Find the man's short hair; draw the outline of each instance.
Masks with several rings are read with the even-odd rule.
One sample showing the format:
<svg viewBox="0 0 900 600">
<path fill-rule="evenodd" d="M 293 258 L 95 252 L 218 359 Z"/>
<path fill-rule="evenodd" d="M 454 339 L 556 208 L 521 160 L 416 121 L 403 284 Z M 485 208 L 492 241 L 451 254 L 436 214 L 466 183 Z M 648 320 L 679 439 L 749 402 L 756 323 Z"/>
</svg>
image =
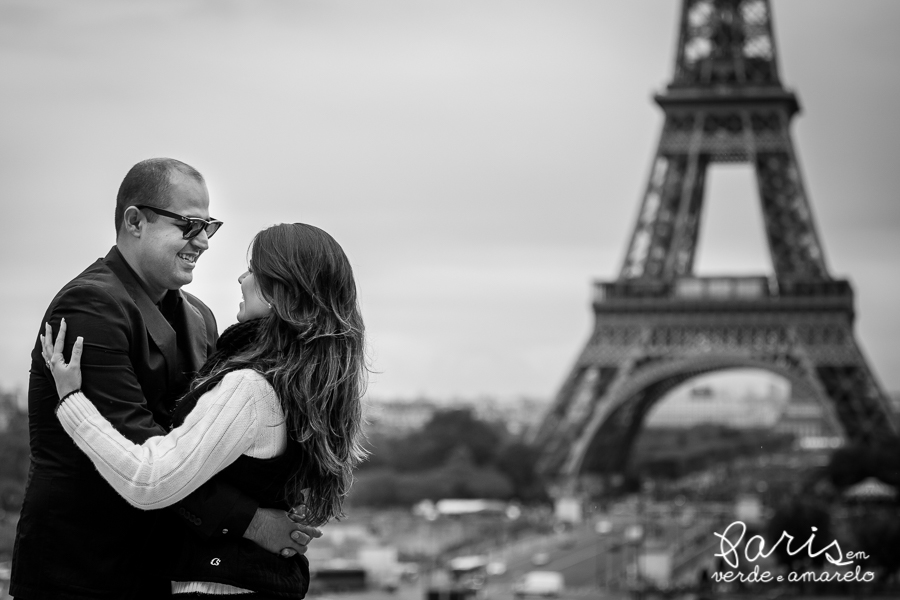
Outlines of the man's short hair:
<svg viewBox="0 0 900 600">
<path fill-rule="evenodd" d="M 203 176 L 194 168 L 180 161 L 170 158 L 152 158 L 140 162 L 133 166 L 126 175 L 121 184 L 117 195 L 115 213 L 115 226 L 117 235 L 122 225 L 125 211 L 129 206 L 138 205 L 154 206 L 163 210 L 171 204 L 171 200 L 167 192 L 171 184 L 171 174 L 177 172 L 190 177 L 201 183 L 205 183 Z M 154 222 L 158 216 L 154 213 L 148 211 L 146 216 L 149 221 Z"/>
</svg>

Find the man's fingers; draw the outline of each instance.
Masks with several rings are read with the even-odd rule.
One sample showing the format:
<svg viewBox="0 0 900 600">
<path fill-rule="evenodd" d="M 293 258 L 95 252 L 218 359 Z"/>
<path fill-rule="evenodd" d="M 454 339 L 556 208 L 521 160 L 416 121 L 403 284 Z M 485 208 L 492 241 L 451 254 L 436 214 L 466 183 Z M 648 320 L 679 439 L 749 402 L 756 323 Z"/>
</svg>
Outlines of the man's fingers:
<svg viewBox="0 0 900 600">
<path fill-rule="evenodd" d="M 70 359 L 68 366 L 73 369 L 80 369 L 80 361 L 83 349 L 83 337 L 79 336 L 74 343 Z"/>
<path fill-rule="evenodd" d="M 307 535 L 303 532 L 299 530 L 296 530 L 291 533 L 291 539 L 298 543 L 302 545 L 306 545 L 312 540 L 311 536 Z"/>
<path fill-rule="evenodd" d="M 289 539 L 289 543 L 278 553 L 282 556 L 288 556 L 285 552 L 290 552 L 294 554 L 303 554 L 306 552 L 307 548 L 306 544 L 299 543 L 299 542 L 293 539 Z"/>
<path fill-rule="evenodd" d="M 320 529 L 306 524 L 301 523 L 297 523 L 298 527 L 298 531 L 300 531 L 312 538 L 317 538 L 322 537 L 322 533 Z"/>
<path fill-rule="evenodd" d="M 290 547 L 282 549 L 280 553 L 281 556 L 287 558 L 298 554 L 302 555 L 307 552 L 307 547 L 308 546 L 304 545 L 295 544 Z"/>
</svg>

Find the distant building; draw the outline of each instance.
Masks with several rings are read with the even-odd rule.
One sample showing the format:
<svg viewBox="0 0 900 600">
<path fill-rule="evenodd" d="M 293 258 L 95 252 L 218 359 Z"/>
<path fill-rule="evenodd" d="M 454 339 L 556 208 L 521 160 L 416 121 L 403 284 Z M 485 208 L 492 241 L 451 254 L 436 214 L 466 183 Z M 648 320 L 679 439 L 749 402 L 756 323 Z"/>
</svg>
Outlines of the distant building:
<svg viewBox="0 0 900 600">
<path fill-rule="evenodd" d="M 709 400 L 714 400 L 716 395 L 714 389 L 709 386 L 699 386 L 691 388 L 689 394 L 692 400 L 696 401 Z"/>
<path fill-rule="evenodd" d="M 369 400 L 365 405 L 366 431 L 393 437 L 400 437 L 421 430 L 440 407 L 433 402 L 425 399 L 412 400 L 414 401 L 392 400 Z"/>
<path fill-rule="evenodd" d="M 708 385 L 696 385 L 682 390 L 661 402 L 647 417 L 646 427 L 687 428 L 702 424 L 717 424 L 739 429 L 744 428 L 770 428 L 777 432 L 793 435 L 802 447 L 835 447 L 840 444 L 840 431 L 832 423 L 822 404 L 814 398 L 793 396 L 789 387 L 772 385 L 767 389 L 747 389 L 740 393 L 731 388 Z"/>
<path fill-rule="evenodd" d="M 771 386 L 765 391 L 748 389 L 738 392 L 731 388 L 708 385 L 696 385 L 678 391 L 670 397 L 664 399 L 647 415 L 646 427 L 687 428 L 702 424 L 715 424 L 738 428 L 760 428 L 771 427 L 777 420 L 787 401 L 788 391 L 781 387 Z"/>
<path fill-rule="evenodd" d="M 775 426 L 776 431 L 793 435 L 800 440 L 807 438 L 827 438 L 839 435 L 830 424 L 824 409 L 820 403 L 814 399 L 803 399 L 793 398 L 787 404 Z"/>
<path fill-rule="evenodd" d="M 514 435 L 522 435 L 528 430 L 539 425 L 549 405 L 548 400 L 523 397 L 506 399 L 481 398 L 475 401 L 467 401 L 467 405 L 471 407 L 474 415 L 481 420 L 504 424 L 508 432 Z"/>
<path fill-rule="evenodd" d="M 373 433 L 394 437 L 404 436 L 420 430 L 429 422 L 436 412 L 443 410 L 463 409 L 470 410 L 477 419 L 488 422 L 502 423 L 511 434 L 520 435 L 540 421 L 547 407 L 547 401 L 528 398 L 518 398 L 502 400 L 489 397 L 481 397 L 474 399 L 456 399 L 441 402 L 425 398 L 410 400 L 386 400 L 368 399 L 365 405 L 366 431 Z"/>
</svg>

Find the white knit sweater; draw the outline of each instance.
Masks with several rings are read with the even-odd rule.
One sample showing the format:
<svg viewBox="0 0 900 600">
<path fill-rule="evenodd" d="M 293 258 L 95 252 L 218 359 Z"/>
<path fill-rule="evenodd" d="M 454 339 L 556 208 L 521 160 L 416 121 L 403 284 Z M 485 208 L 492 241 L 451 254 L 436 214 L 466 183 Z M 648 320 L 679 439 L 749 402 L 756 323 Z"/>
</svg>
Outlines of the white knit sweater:
<svg viewBox="0 0 900 600">
<path fill-rule="evenodd" d="M 283 411 L 273 388 L 258 372 L 247 369 L 228 373 L 217 386 L 201 396 L 183 424 L 163 436 L 152 437 L 138 446 L 119 434 L 83 393 L 72 394 L 62 404 L 56 413 L 64 428 L 78 446 L 90 459 L 107 482 L 133 506 L 145 510 L 162 508 L 180 501 L 243 454 L 257 458 L 269 458 L 283 454 L 287 445 L 287 430 Z M 228 586 L 202 583 L 173 584 L 173 592 L 203 591 L 207 593 L 241 593 L 247 591 Z"/>
</svg>

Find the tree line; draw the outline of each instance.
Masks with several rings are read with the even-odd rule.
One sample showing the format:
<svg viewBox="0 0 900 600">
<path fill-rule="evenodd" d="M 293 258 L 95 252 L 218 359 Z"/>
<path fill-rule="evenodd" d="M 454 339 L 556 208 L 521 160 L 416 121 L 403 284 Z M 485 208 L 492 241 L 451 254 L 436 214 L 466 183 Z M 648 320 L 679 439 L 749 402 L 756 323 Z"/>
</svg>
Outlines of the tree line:
<svg viewBox="0 0 900 600">
<path fill-rule="evenodd" d="M 375 507 L 408 506 L 425 499 L 458 498 L 473 498 L 515 500 L 524 503 L 545 502 L 549 500 L 545 487 L 535 469 L 539 451 L 519 437 L 508 433 L 503 425 L 477 419 L 469 409 L 438 410 L 421 430 L 399 437 L 372 435 L 368 441 L 369 458 L 360 468 L 349 498 L 350 503 Z"/>
</svg>

